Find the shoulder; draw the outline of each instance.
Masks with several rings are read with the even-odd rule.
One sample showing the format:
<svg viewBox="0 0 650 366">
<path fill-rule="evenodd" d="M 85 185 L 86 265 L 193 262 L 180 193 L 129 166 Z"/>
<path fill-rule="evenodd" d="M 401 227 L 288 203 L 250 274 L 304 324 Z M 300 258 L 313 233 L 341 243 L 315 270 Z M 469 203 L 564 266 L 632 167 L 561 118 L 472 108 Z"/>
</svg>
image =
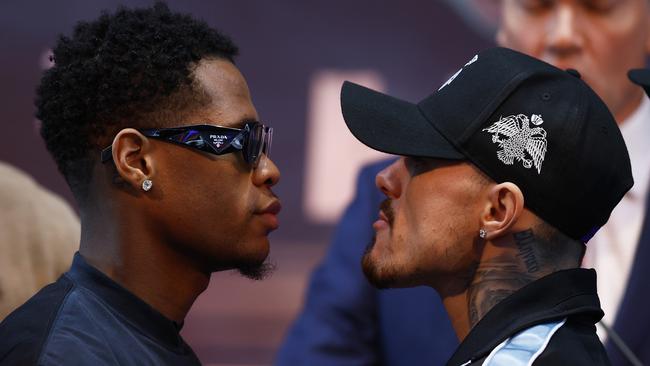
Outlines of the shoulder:
<svg viewBox="0 0 650 366">
<path fill-rule="evenodd" d="M 546 365 L 610 365 L 603 346 L 595 333 L 595 327 L 570 318 L 536 325 L 524 330 L 509 338 L 498 346 L 489 354 L 482 365 L 495 366 L 507 365 L 511 366 Z"/>
<path fill-rule="evenodd" d="M 0 365 L 58 365 L 66 363 L 79 364 L 116 364 L 105 335 L 96 322 L 102 314 L 92 310 L 98 309 L 97 300 L 88 294 L 84 289 L 74 285 L 70 279 L 64 275 L 56 282 L 47 286 L 6 318 L 0 325 Z"/>
<path fill-rule="evenodd" d="M 556 365 L 561 364 L 584 365 L 611 365 L 605 349 L 597 335 L 596 330 L 594 325 L 574 318 L 569 318 L 564 326 L 560 328 L 550 341 L 544 352 L 540 356 L 534 365 Z"/>
<path fill-rule="evenodd" d="M 73 282 L 63 275 L 58 281 L 45 287 L 25 303 L 6 317 L 0 325 L 0 363 L 4 365 L 30 365 L 36 363 L 51 332 L 59 313 L 65 302 L 66 298 L 74 288 Z"/>
<path fill-rule="evenodd" d="M 36 223 L 40 229 L 42 221 L 48 224 L 51 222 L 55 224 L 49 226 L 63 225 L 69 226 L 77 232 L 79 231 L 79 220 L 72 207 L 60 196 L 37 183 L 33 178 L 20 170 L 0 161 L 0 201 L 4 207 L 11 208 L 11 215 L 4 215 L 12 220 L 10 222 L 15 224 L 17 218 L 26 218 L 32 220 L 28 223 L 33 227 Z"/>
<path fill-rule="evenodd" d="M 0 291 L 4 295 L 0 304 L 0 318 L 17 307 L 44 286 L 53 281 L 69 268 L 71 259 L 78 246 L 80 234 L 80 223 L 74 211 L 62 198 L 38 184 L 30 177 L 21 171 L 0 161 L 0 205 L 3 209 L 0 221 Z"/>
</svg>

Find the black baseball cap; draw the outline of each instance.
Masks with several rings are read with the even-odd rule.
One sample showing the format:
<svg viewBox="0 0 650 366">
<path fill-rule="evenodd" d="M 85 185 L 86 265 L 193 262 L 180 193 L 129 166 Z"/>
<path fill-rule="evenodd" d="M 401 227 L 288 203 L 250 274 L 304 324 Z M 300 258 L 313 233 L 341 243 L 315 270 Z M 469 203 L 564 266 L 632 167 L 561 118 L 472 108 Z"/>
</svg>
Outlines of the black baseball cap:
<svg viewBox="0 0 650 366">
<path fill-rule="evenodd" d="M 435 92 L 416 104 L 401 100 L 347 81 L 343 85 L 341 93 L 341 107 L 346 124 L 355 137 L 373 149 L 392 154 L 469 161 L 497 182 L 512 182 L 522 190 L 527 208 L 571 238 L 587 242 L 608 219 L 613 209 L 633 184 L 628 152 L 615 120 L 601 99 L 582 80 L 576 70 L 563 71 L 545 62 L 506 48 L 491 48 L 477 54 Z"/>
</svg>

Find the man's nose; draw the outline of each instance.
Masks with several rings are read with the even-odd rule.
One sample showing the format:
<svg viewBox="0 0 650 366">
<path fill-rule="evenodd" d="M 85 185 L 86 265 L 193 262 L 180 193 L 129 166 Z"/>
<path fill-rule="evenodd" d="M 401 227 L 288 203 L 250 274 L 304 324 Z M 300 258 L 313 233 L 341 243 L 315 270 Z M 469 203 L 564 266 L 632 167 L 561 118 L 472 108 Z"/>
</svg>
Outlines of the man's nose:
<svg viewBox="0 0 650 366">
<path fill-rule="evenodd" d="M 378 173 L 376 177 L 376 185 L 388 198 L 395 199 L 399 198 L 401 194 L 401 183 L 399 178 L 400 168 L 403 170 L 405 169 L 404 164 L 404 158 L 401 158 Z"/>
<path fill-rule="evenodd" d="M 264 185 L 270 188 L 277 184 L 280 179 L 280 172 L 278 168 L 272 160 L 267 156 L 264 153 L 260 158 L 258 166 L 254 169 L 253 174 L 253 183 L 258 186 Z"/>
<path fill-rule="evenodd" d="M 583 34 L 579 24 L 581 15 L 577 5 L 564 3 L 559 3 L 556 7 L 547 26 L 547 49 L 553 56 L 561 58 L 570 56 L 580 51 L 584 43 Z"/>
</svg>

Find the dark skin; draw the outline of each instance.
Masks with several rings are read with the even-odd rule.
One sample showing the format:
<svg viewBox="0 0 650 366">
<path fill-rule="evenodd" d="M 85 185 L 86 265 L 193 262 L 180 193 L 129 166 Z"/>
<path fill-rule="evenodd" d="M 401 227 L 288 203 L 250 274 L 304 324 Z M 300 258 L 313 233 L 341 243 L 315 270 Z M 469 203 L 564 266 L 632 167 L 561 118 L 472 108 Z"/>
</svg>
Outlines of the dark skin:
<svg viewBox="0 0 650 366">
<path fill-rule="evenodd" d="M 212 272 L 262 265 L 269 254 L 268 233 L 278 227 L 279 201 L 271 190 L 281 177 L 278 169 L 268 157 L 262 156 L 259 166 L 255 170 L 245 163 L 240 152 L 219 156 L 145 137 L 136 130 L 128 128 L 120 131 L 112 142 L 114 168 L 98 163 L 91 183 L 90 198 L 81 207 L 82 232 L 80 254 L 91 264 L 143 300 L 171 320 L 182 322 L 197 296 L 206 289 Z M 247 121 L 258 119 L 245 80 L 237 68 L 229 61 L 217 59 L 203 59 L 195 66 L 194 77 L 208 97 L 209 103 L 183 116 L 186 122 L 176 125 L 208 124 L 239 128 Z M 153 188 L 146 193 L 140 188 L 144 179 L 153 180 Z"/>
<path fill-rule="evenodd" d="M 471 163 L 418 158 L 402 158 L 377 175 L 377 185 L 389 199 L 374 226 L 377 233 L 374 245 L 363 258 L 364 271 L 372 282 L 386 287 L 409 287 L 424 285 L 434 288 L 440 294 L 458 338 L 462 341 L 477 322 L 497 303 L 529 283 L 553 272 L 579 266 L 578 259 L 570 255 L 550 260 L 539 253 L 539 248 L 544 244 L 532 229 L 543 223 L 536 215 L 524 207 L 524 197 L 518 186 L 509 182 L 496 184 L 485 178 Z M 482 227 L 488 235 L 483 239 L 478 236 Z"/>
</svg>

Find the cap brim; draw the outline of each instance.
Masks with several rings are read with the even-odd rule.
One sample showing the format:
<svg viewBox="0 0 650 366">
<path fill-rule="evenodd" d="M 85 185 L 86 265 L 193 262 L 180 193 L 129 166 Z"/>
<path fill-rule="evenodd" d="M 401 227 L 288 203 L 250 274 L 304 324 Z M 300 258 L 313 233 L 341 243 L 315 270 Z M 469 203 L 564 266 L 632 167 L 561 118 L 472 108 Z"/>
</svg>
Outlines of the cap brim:
<svg viewBox="0 0 650 366">
<path fill-rule="evenodd" d="M 427 157 L 444 159 L 465 160 L 464 155 L 457 151 L 449 141 L 425 118 L 416 105 L 367 88 L 345 80 L 341 92 L 341 106 L 344 119 L 348 127 L 354 136 L 363 143 L 373 149 L 391 154 L 409 156 Z"/>
<path fill-rule="evenodd" d="M 646 94 L 650 96 L 650 69 L 633 69 L 628 72 L 628 76 L 631 81 L 638 85 L 642 86 L 646 93 Z"/>
</svg>

